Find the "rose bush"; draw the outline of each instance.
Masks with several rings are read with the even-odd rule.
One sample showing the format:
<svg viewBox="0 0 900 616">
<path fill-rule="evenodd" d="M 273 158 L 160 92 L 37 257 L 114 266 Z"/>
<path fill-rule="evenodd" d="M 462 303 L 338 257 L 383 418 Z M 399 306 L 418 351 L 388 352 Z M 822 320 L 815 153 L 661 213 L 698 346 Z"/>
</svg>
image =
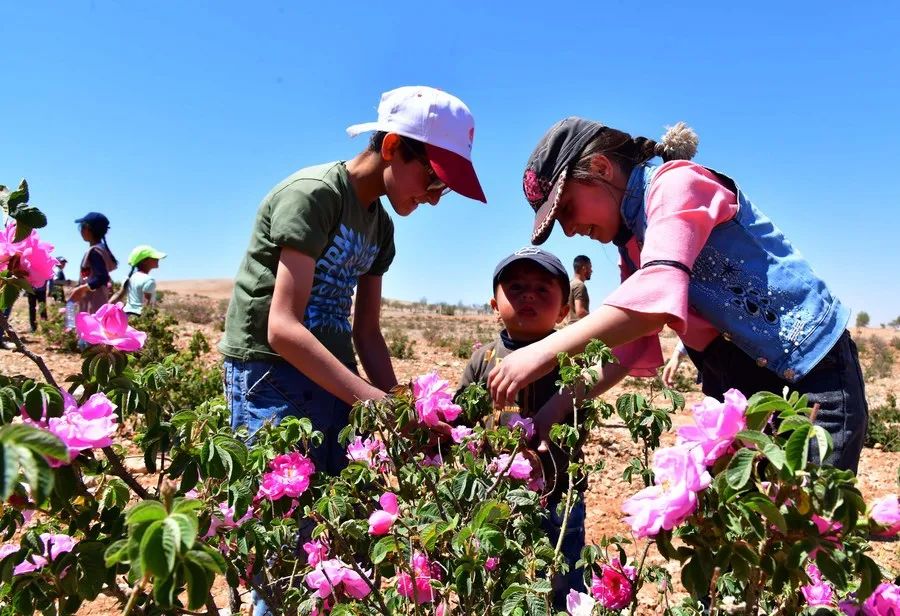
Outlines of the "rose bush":
<svg viewBox="0 0 900 616">
<path fill-rule="evenodd" d="M 232 590 L 232 609 L 237 609 L 251 588 L 278 614 L 551 614 L 552 579 L 566 569 L 560 541 L 550 542 L 541 525 L 548 515 L 530 421 L 509 413 L 504 426 L 486 428 L 494 413 L 484 389 L 474 384 L 454 400 L 449 384 L 435 374 L 421 375 L 383 401 L 356 404 L 344 434 L 349 465 L 335 478 L 317 472 L 308 451 L 323 439 L 306 419 L 289 418 L 278 425 L 265 424 L 248 446 L 246 432 L 232 430 L 224 400 L 196 387 L 190 362 L 138 354 L 154 340 L 123 321 L 113 305 L 77 321 L 96 346 L 86 349 L 81 371 L 61 383 L 0 316 L 0 329 L 39 366 L 43 380 L 0 374 L 0 573 L 0 614 L 70 614 L 102 593 L 117 598 L 124 613 L 218 613 L 210 588 L 222 576 Z M 566 451 L 576 450 L 580 429 L 616 412 L 642 450 L 624 472 L 623 481 L 644 483 L 623 506 L 635 538 L 611 537 L 583 549 L 581 563 L 588 593 L 569 593 L 568 611 L 580 615 L 634 611 L 641 587 L 656 588 L 666 606 L 673 586 L 664 567 L 646 565 L 650 545 L 681 566 L 681 581 L 691 597 L 666 613 L 699 614 L 705 610 L 786 613 L 823 609 L 865 614 L 896 613 L 900 590 L 868 555 L 868 536 L 896 534 L 898 521 L 896 495 L 865 506 L 852 473 L 808 463 L 811 445 L 825 455 L 830 437 L 812 422 L 804 397 L 730 392 L 723 403 L 707 400 L 692 409 L 694 425 L 679 430 L 675 446 L 660 448 L 662 434 L 671 428 L 670 413 L 684 407 L 679 393 L 663 390 L 664 406 L 641 394 L 622 395 L 613 406 L 596 399 L 574 406 L 570 422 L 552 427 L 551 438 Z M 0 257 L 0 309 L 45 274 L 47 260 L 33 255 L 43 247 L 33 230 L 47 221 L 29 204 L 27 184 L 13 192 L 0 189 L 0 204 L 15 226 L 4 220 Z M 581 356 L 560 358 L 562 386 L 581 392 L 592 387 L 611 352 L 594 342 Z M 128 453 L 140 453 L 150 475 L 135 478 L 122 461 Z M 574 458 L 567 469 L 570 478 L 602 470 Z M 564 525 L 579 495 L 570 489 L 560 510 Z M 432 428 L 452 422 L 452 436 L 437 438 Z M 27 238 L 33 250 L 26 259 L 21 247 Z"/>
</svg>

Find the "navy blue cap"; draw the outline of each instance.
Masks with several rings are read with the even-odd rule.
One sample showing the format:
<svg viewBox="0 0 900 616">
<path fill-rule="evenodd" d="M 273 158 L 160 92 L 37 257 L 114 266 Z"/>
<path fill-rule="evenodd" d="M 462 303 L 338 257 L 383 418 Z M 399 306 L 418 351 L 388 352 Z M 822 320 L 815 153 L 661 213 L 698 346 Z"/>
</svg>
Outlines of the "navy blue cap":
<svg viewBox="0 0 900 616">
<path fill-rule="evenodd" d="M 549 252 L 533 246 L 528 246 L 518 250 L 505 258 L 496 266 L 493 276 L 493 287 L 495 291 L 505 268 L 519 260 L 528 260 L 538 264 L 558 279 L 563 290 L 564 299 L 568 299 L 570 285 L 568 272 L 558 257 Z"/>
<path fill-rule="evenodd" d="M 105 233 L 109 228 L 109 221 L 107 217 L 101 213 L 95 212 L 89 212 L 84 216 L 74 221 L 75 223 L 87 225 L 91 229 L 100 233 Z"/>
</svg>

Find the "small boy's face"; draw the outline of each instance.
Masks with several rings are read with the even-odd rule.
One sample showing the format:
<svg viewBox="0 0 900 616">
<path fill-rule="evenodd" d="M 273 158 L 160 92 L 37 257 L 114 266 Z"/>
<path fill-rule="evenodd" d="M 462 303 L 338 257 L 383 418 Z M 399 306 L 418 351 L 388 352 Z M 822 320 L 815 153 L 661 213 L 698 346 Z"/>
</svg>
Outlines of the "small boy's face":
<svg viewBox="0 0 900 616">
<path fill-rule="evenodd" d="M 508 266 L 503 272 L 491 303 L 492 308 L 498 314 L 509 334 L 515 340 L 532 340 L 547 335 L 568 313 L 568 304 L 564 301 L 562 289 L 559 282 L 552 274 L 536 263 L 523 259 Z"/>
</svg>

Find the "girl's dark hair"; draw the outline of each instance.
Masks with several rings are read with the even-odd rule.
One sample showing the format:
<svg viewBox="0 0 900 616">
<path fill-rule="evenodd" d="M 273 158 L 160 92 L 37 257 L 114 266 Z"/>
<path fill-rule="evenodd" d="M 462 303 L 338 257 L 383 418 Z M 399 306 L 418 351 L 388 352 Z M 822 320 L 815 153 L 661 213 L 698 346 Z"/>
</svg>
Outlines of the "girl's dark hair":
<svg viewBox="0 0 900 616">
<path fill-rule="evenodd" d="M 404 162 L 408 162 L 414 158 L 423 159 L 427 160 L 426 152 L 424 143 L 405 136 L 400 136 L 403 146 L 400 150 Z M 380 153 L 384 138 L 388 133 L 384 131 L 376 131 L 371 135 L 368 150 L 378 153 Z"/>
<path fill-rule="evenodd" d="M 659 155 L 666 162 L 673 160 L 691 160 L 696 153 L 699 139 L 694 131 L 682 121 L 668 129 L 659 142 L 641 136 L 633 137 L 629 134 L 614 128 L 606 127 L 584 147 L 573 169 L 571 177 L 576 180 L 593 183 L 598 180 L 592 168 L 592 159 L 597 155 L 603 154 L 611 157 L 625 174 L 630 174 L 634 167 Z"/>
<path fill-rule="evenodd" d="M 87 226 L 95 236 L 95 238 L 103 247 L 107 252 L 115 265 L 118 266 L 118 261 L 112 252 L 106 240 L 106 235 L 109 228 L 99 228 L 88 224 Z"/>
</svg>

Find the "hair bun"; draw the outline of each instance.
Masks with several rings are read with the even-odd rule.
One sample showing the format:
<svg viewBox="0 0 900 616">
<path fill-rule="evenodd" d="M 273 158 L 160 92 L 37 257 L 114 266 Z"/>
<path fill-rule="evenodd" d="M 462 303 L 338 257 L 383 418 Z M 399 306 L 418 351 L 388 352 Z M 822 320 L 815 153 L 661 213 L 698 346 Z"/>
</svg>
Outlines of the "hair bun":
<svg viewBox="0 0 900 616">
<path fill-rule="evenodd" d="M 666 161 L 675 160 L 690 160 L 696 155 L 699 139 L 695 131 L 683 122 L 679 122 L 673 126 L 666 127 L 666 131 L 657 145 L 658 154 Z"/>
</svg>

